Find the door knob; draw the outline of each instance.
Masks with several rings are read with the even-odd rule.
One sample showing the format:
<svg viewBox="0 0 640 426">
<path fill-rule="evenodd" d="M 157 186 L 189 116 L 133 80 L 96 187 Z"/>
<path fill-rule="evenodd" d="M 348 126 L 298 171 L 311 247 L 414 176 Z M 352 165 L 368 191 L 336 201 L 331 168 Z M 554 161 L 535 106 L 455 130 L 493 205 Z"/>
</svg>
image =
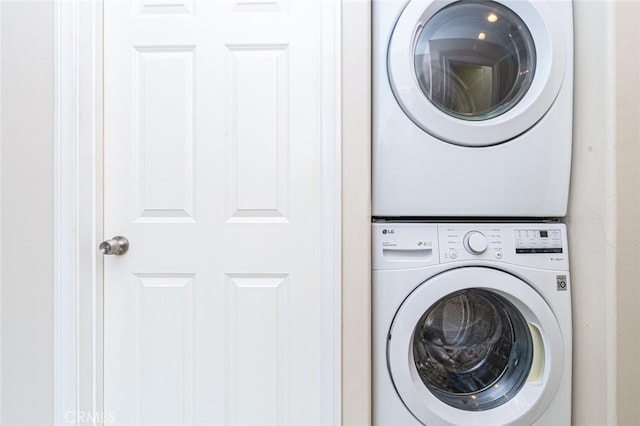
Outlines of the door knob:
<svg viewBox="0 0 640 426">
<path fill-rule="evenodd" d="M 110 239 L 102 242 L 99 246 L 99 251 L 104 255 L 121 255 L 125 254 L 128 250 L 129 246 L 129 242 L 127 238 L 122 236 L 117 236 Z"/>
</svg>

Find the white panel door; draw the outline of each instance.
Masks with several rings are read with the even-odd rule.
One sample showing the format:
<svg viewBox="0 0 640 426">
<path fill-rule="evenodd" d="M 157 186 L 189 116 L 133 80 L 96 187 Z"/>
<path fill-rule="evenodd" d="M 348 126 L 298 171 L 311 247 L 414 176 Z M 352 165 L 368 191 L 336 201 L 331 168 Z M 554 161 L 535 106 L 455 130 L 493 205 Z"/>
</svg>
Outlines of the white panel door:
<svg viewBox="0 0 640 426">
<path fill-rule="evenodd" d="M 120 425 L 219 425 L 322 424 L 322 387 L 329 372 L 322 358 L 322 337 L 333 324 L 322 322 L 321 299 L 322 186 L 321 181 L 322 128 L 321 43 L 321 1 L 247 0 L 227 1 L 167 0 L 104 1 L 105 196 L 104 237 L 123 235 L 130 239 L 130 250 L 122 256 L 105 256 L 104 392 L 105 408 Z"/>
</svg>

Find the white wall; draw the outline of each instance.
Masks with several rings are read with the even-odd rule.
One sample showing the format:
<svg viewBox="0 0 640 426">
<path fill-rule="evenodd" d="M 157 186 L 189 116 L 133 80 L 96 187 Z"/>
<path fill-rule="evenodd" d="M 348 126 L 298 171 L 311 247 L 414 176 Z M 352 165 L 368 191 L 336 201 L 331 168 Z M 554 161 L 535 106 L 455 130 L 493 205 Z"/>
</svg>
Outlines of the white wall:
<svg viewBox="0 0 640 426">
<path fill-rule="evenodd" d="M 637 396 L 637 387 L 640 382 L 640 370 L 638 359 L 640 352 L 640 334 L 637 329 L 640 322 L 640 132 L 640 46 L 640 1 L 627 1 L 616 4 L 616 98 L 617 204 L 617 302 L 617 419 L 620 425 L 640 425 L 640 407 Z"/>
<path fill-rule="evenodd" d="M 573 288 L 574 349 L 573 420 L 576 425 L 594 425 L 615 424 L 615 357 L 615 309 L 616 305 L 615 256 L 615 143 L 614 107 L 615 99 L 615 63 L 613 14 L 614 7 L 612 2 L 579 0 L 574 3 L 575 36 L 574 137 L 569 211 L 568 216 L 571 269 Z"/>
<path fill-rule="evenodd" d="M 1 421 L 2 426 L 51 424 L 53 416 L 53 252 L 52 183 L 53 163 L 53 1 L 3 1 L 0 26 L 1 54 L 1 77 L 0 96 L 2 116 L 0 139 L 0 177 L 2 204 L 0 223 L 1 235 L 0 248 L 2 269 L 0 273 L 1 353 Z"/>
<path fill-rule="evenodd" d="M 574 392 L 573 407 L 574 423 L 579 425 L 640 424 L 640 405 L 637 400 L 637 385 L 640 380 L 640 370 L 637 359 L 640 351 L 640 336 L 636 328 L 640 321 L 640 177 L 640 60 L 638 45 L 640 41 L 640 4 L 635 1 L 598 1 L 580 0 L 575 3 L 576 35 L 576 62 L 574 158 L 569 216 L 574 306 Z"/>
<path fill-rule="evenodd" d="M 369 303 L 371 295 L 369 254 L 370 250 L 370 128 L 371 82 L 370 71 L 370 3 L 362 0 L 343 0 L 342 18 L 343 35 L 342 40 L 342 85 L 343 89 L 342 120 L 343 129 L 342 140 L 343 221 L 342 225 L 343 233 L 343 291 L 342 295 L 343 307 L 342 359 L 343 373 L 343 424 L 351 426 L 369 425 L 371 421 L 370 409 L 371 399 L 371 341 L 370 330 L 371 308 Z"/>
</svg>

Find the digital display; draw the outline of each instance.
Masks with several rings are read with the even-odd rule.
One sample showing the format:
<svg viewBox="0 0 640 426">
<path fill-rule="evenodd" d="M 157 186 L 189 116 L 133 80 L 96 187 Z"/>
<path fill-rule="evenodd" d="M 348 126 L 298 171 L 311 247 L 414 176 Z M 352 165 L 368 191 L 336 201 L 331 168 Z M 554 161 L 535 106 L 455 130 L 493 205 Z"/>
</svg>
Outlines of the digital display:
<svg viewBox="0 0 640 426">
<path fill-rule="evenodd" d="M 563 253 L 563 249 L 561 248 L 517 248 L 516 250 L 516 254 L 551 254 L 555 253 L 558 254 Z"/>
<path fill-rule="evenodd" d="M 521 229 L 519 230 L 515 230 L 515 248 L 516 254 L 558 254 L 563 253 L 562 238 L 561 230 L 537 230 Z"/>
</svg>

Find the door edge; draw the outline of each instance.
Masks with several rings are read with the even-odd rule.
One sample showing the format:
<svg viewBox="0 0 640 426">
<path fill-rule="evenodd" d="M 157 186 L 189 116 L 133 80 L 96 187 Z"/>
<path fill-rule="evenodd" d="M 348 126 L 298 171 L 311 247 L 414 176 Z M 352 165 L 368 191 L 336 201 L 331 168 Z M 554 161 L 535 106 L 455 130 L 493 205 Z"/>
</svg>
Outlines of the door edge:
<svg viewBox="0 0 640 426">
<path fill-rule="evenodd" d="M 102 0 L 54 0 L 54 180 L 53 184 L 54 224 L 54 394 L 53 421 L 54 425 L 85 424 L 101 424 L 105 417 L 102 400 L 102 260 L 95 248 L 102 232 Z"/>
</svg>

